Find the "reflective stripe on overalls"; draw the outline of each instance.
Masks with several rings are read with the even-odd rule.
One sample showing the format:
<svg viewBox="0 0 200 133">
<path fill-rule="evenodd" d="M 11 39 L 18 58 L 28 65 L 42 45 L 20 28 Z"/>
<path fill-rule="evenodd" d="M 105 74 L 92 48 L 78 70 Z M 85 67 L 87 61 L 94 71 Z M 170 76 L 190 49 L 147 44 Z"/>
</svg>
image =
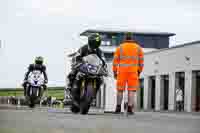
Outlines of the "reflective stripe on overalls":
<svg viewBox="0 0 200 133">
<path fill-rule="evenodd" d="M 130 56 L 124 56 L 123 54 L 123 50 L 121 46 L 120 47 L 120 53 L 119 57 L 113 57 L 115 58 L 119 58 L 120 60 L 127 59 L 133 59 L 134 61 L 134 59 L 139 61 L 140 60 L 144 60 L 144 59 L 139 57 L 140 48 L 138 46 L 138 52 L 137 56 L 132 56 L 134 55 Z M 139 68 L 139 66 L 143 66 L 143 64 L 138 64 L 140 63 L 135 64 L 131 63 L 133 64 L 113 64 L 114 66 L 125 67 L 129 67 L 133 66 L 134 67 L 138 66 Z"/>
</svg>

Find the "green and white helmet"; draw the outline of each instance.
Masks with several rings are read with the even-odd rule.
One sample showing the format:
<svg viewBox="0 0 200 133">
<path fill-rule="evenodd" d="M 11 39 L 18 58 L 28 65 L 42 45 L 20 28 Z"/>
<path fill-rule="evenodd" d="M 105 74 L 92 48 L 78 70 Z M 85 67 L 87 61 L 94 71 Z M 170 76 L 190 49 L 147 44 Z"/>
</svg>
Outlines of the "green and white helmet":
<svg viewBox="0 0 200 133">
<path fill-rule="evenodd" d="M 101 43 L 101 36 L 97 33 L 93 34 L 88 37 L 88 43 L 90 48 L 92 49 L 96 49 L 100 47 Z"/>
</svg>

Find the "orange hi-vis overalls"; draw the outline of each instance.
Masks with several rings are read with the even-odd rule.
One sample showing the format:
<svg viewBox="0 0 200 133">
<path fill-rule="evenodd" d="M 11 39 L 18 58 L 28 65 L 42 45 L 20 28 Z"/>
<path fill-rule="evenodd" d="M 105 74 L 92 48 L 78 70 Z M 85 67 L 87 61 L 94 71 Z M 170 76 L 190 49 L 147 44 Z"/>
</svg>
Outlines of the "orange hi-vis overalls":
<svg viewBox="0 0 200 133">
<path fill-rule="evenodd" d="M 125 90 L 126 87 L 128 90 L 137 91 L 135 90 L 139 89 L 139 73 L 141 73 L 143 69 L 144 63 L 144 54 L 142 49 L 136 42 L 132 41 L 126 41 L 120 45 L 116 50 L 114 54 L 113 67 L 113 72 L 116 72 L 117 74 L 117 90 Z"/>
</svg>

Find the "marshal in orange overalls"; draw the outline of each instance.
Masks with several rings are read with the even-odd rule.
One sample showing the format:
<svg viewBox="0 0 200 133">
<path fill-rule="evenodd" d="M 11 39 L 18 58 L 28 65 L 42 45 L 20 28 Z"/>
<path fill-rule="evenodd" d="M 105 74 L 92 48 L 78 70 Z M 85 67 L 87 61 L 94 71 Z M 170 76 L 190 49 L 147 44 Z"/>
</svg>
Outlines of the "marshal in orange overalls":
<svg viewBox="0 0 200 133">
<path fill-rule="evenodd" d="M 142 48 L 134 41 L 128 40 L 121 44 L 116 50 L 114 54 L 113 67 L 113 72 L 116 73 L 117 73 L 117 90 L 125 90 L 126 88 L 130 91 L 136 91 L 139 87 L 139 74 L 142 72 L 144 64 L 144 60 Z"/>
</svg>

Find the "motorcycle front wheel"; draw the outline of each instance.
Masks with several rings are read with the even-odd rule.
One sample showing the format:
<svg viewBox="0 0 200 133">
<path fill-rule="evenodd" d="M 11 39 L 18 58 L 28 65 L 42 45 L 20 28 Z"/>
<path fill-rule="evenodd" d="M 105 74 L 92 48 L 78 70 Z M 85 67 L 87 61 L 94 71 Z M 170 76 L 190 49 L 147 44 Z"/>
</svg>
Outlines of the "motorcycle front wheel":
<svg viewBox="0 0 200 133">
<path fill-rule="evenodd" d="M 30 108 L 34 108 L 35 107 L 35 103 L 37 99 L 37 98 L 39 95 L 38 96 L 39 92 L 39 88 L 30 87 L 28 93 L 29 91 L 29 106 Z"/>
<path fill-rule="evenodd" d="M 76 114 L 80 112 L 80 108 L 74 104 L 72 103 L 71 107 L 70 108 L 71 112 L 75 113 Z"/>
<path fill-rule="evenodd" d="M 88 114 L 90 107 L 91 102 L 92 102 L 95 91 L 93 87 L 93 86 L 92 82 L 90 82 L 86 84 L 87 86 L 86 85 L 85 90 L 82 98 L 80 102 L 80 113 L 84 115 L 87 114 Z"/>
</svg>

